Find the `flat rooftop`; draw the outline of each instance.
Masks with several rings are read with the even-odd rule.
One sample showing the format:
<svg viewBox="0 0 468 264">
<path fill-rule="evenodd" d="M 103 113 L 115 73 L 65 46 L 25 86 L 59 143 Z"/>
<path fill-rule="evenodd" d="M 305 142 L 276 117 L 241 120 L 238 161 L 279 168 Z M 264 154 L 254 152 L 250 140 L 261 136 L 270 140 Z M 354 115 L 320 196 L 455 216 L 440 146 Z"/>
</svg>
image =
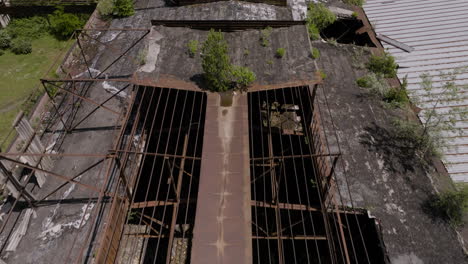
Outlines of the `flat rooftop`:
<svg viewBox="0 0 468 264">
<path fill-rule="evenodd" d="M 294 8 L 230 1 L 179 7 L 166 7 L 163 1 L 140 0 L 135 16 L 108 22 L 94 21 L 95 26 L 111 29 L 90 31 L 80 39 L 85 58 L 75 51 L 64 66 L 73 78 L 54 81 L 67 91 L 58 97 L 65 125 L 78 125 L 66 133 L 57 115 L 43 138 L 56 141 L 53 172 L 74 179 L 66 185 L 58 177 L 48 176 L 45 187 L 32 190 L 40 198 L 58 189 L 34 210 L 37 217 L 31 217 L 27 230 L 15 251 L 2 251 L 1 256 L 8 263 L 66 263 L 70 262 L 101 263 L 307 263 L 432 263 L 466 263 L 455 232 L 448 224 L 433 220 L 421 210 L 421 204 L 435 188 L 427 174 L 435 173 L 434 167 L 424 168 L 414 165 L 410 157 L 402 157 L 384 140 L 392 117 L 399 115 L 398 111 L 385 108 L 358 87 L 354 81 L 364 72 L 352 66 L 356 45 L 310 42 L 304 25 L 273 28 L 267 46 L 260 45 L 261 28 L 224 33 L 233 64 L 249 67 L 258 78 L 249 91 L 221 94 L 207 92 L 200 81 L 202 72 L 200 54 L 192 58 L 186 53 L 189 40 L 205 41 L 208 31 L 182 27 L 152 26 L 151 21 L 157 19 L 295 20 L 298 15 Z M 0 238 L 4 247 L 25 217 L 27 202 L 21 202 Z M 318 61 L 310 57 L 311 45 L 321 51 Z M 286 56 L 275 58 L 277 48 L 286 48 Z M 83 99 L 79 101 L 69 93 L 77 91 Z M 324 80 L 317 76 L 319 69 L 328 75 Z M 80 152 L 84 157 L 66 156 Z M 362 60 L 369 55 L 366 48 Z"/>
</svg>

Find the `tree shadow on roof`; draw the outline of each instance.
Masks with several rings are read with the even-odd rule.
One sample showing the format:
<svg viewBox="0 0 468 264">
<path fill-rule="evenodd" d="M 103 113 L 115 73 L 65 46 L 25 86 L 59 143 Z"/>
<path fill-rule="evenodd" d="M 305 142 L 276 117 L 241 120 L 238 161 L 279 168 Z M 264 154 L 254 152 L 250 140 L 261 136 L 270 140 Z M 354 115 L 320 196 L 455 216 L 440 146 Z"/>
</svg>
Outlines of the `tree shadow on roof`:
<svg viewBox="0 0 468 264">
<path fill-rule="evenodd" d="M 415 170 L 421 168 L 422 164 L 419 158 L 417 157 L 415 148 L 413 147 L 414 143 L 406 139 L 398 137 L 396 133 L 390 129 L 380 126 L 373 122 L 372 125 L 368 126 L 364 129 L 365 131 L 360 137 L 360 143 L 367 146 L 369 151 L 375 151 L 382 155 L 384 160 L 386 169 L 392 172 L 402 173 L 415 172 Z"/>
</svg>

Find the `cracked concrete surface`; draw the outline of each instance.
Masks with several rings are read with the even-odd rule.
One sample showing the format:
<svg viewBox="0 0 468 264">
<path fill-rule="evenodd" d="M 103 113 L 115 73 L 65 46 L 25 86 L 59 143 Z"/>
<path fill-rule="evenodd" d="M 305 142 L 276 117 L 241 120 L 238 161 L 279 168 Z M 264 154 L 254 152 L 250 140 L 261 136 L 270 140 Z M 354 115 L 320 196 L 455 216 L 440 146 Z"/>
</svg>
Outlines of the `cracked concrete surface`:
<svg viewBox="0 0 468 264">
<path fill-rule="evenodd" d="M 417 263 L 467 263 L 467 262 L 454 230 L 446 223 L 433 219 L 422 210 L 422 205 L 434 191 L 433 182 L 430 175 L 438 172 L 431 166 L 425 168 L 420 165 L 415 157 L 401 156 L 391 140 L 385 140 L 392 128 L 390 122 L 401 114 L 398 110 L 386 109 L 380 100 L 369 95 L 367 91 L 357 86 L 354 81 L 366 72 L 352 67 L 353 45 L 334 45 L 313 41 L 312 45 L 320 50 L 321 56 L 317 65 L 328 75 L 318 96 L 322 108 L 326 109 L 325 95 L 327 97 L 332 117 L 337 129 L 337 135 L 341 146 L 342 164 L 337 172 L 337 180 L 345 205 L 353 205 L 360 208 L 365 208 L 381 222 L 383 237 L 391 262 L 396 264 Z M 332 131 L 331 117 L 327 114 L 323 114 L 325 130 Z M 335 141 L 329 135 L 330 144 L 337 146 Z"/>
</svg>

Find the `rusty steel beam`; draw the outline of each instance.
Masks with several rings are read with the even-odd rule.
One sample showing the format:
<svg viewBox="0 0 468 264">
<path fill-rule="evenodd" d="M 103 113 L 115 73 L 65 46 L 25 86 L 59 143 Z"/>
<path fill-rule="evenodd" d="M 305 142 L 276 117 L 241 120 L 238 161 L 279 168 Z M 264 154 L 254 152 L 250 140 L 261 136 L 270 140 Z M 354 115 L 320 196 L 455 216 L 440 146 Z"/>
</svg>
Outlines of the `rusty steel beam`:
<svg viewBox="0 0 468 264">
<path fill-rule="evenodd" d="M 290 210 L 298 210 L 316 212 L 321 212 L 324 211 L 320 208 L 313 207 L 301 204 L 295 204 L 285 203 L 273 204 L 261 201 L 251 201 L 251 206 L 261 207 L 266 208 L 276 208 Z M 326 211 L 330 213 L 339 212 L 337 213 L 348 214 L 363 214 L 363 212 L 349 211 L 348 211 L 344 209 L 327 209 Z"/>
<path fill-rule="evenodd" d="M 276 239 L 277 239 L 278 255 L 278 260 L 280 264 L 285 264 L 284 259 L 283 244 L 281 236 L 282 231 L 281 233 L 282 228 L 281 221 L 280 211 L 278 207 L 275 208 L 275 213 L 276 229 L 279 234 Z M 277 194 L 279 191 L 279 186 L 277 180 L 276 170 L 274 168 L 271 172 L 271 180 L 272 196 L 275 203 L 279 204 L 279 199 Z M 271 133 L 269 133 L 268 136 L 268 154 L 270 158 L 273 157 L 273 145 Z M 272 168 L 273 164 L 273 159 L 270 159 L 270 165 Z M 268 115 L 268 119 L 270 118 Z"/>
<path fill-rule="evenodd" d="M 6 176 L 7 180 L 6 184 L 9 180 L 18 192 L 20 197 L 22 196 L 25 200 L 30 202 L 36 200 L 35 196 L 21 184 L 19 180 L 11 174 L 11 172 L 5 167 L 3 163 L 0 162 L 0 171 L 3 171 L 3 174 Z"/>
<path fill-rule="evenodd" d="M 295 155 L 280 156 L 262 157 L 252 158 L 249 160 L 254 161 L 261 160 L 280 159 L 285 159 L 304 158 L 323 157 L 338 157 L 342 155 L 338 153 L 332 153 L 330 154 L 313 154 Z"/>
<path fill-rule="evenodd" d="M 155 207 L 162 206 L 175 205 L 177 202 L 173 200 L 163 201 L 157 200 L 159 201 L 150 201 L 133 203 L 131 206 L 131 208 L 136 209 L 136 208 Z M 181 204 L 186 203 L 192 203 L 196 201 L 192 199 L 189 200 L 183 199 L 182 199 L 178 202 Z"/>
<path fill-rule="evenodd" d="M 130 120 L 131 110 L 126 112 L 124 117 L 123 112 L 119 119 L 121 118 L 120 131 L 117 137 L 113 141 L 113 147 L 115 150 L 119 146 L 124 135 L 125 129 L 124 125 Z M 92 227 L 94 228 L 89 228 L 84 241 L 80 247 L 79 252 L 75 258 L 76 263 L 82 260 L 85 250 L 86 245 L 88 245 L 88 241 L 97 227 Z M 98 222 L 98 208 L 101 207 L 103 201 L 106 194 L 104 189 L 100 190 L 97 206 L 93 210 L 92 217 L 89 222 L 97 224 Z M 111 179 L 112 169 L 113 162 L 109 162 L 105 173 L 104 186 L 108 186 Z M 111 197 L 113 197 L 112 206 L 114 206 L 118 199 L 118 195 L 117 190 L 119 183 L 117 183 L 117 187 L 113 189 L 115 190 Z M 132 93 L 130 108 L 130 110 L 135 101 L 135 93 Z M 102 243 L 102 239 L 105 237 L 100 238 L 98 243 Z M 100 253 L 101 254 L 100 250 L 97 255 L 98 258 Z M 109 214 L 108 217 L 111 215 L 113 214 Z M 72 248 L 70 252 L 74 249 Z"/>
<path fill-rule="evenodd" d="M 84 29 L 79 29 L 75 30 L 76 32 L 89 31 L 150 31 L 150 29 L 148 28 L 82 28 Z"/>
<path fill-rule="evenodd" d="M 323 187 L 325 188 L 323 198 L 324 196 L 326 200 L 327 199 L 329 191 L 331 187 L 332 182 L 335 169 L 339 157 L 334 157 L 333 164 L 332 162 L 332 167 L 330 170 L 329 175 L 325 176 L 327 181 L 325 186 Z"/>
<path fill-rule="evenodd" d="M 179 170 L 178 177 L 176 192 L 177 203 L 175 204 L 173 208 L 172 215 L 171 227 L 169 236 L 168 249 L 166 259 L 166 264 L 170 264 L 171 260 L 171 255 L 170 253 L 172 249 L 173 240 L 174 236 L 175 228 L 180 200 L 180 194 L 182 187 L 183 171 L 185 164 L 185 158 L 182 158 L 180 166 L 181 169 Z M 186 133 L 184 140 L 183 150 L 183 154 L 181 155 L 185 156 L 187 151 L 188 143 L 188 136 Z M 172 171 L 171 174 L 172 176 Z"/>
<path fill-rule="evenodd" d="M 298 25 L 305 25 L 306 22 L 301 20 L 297 21 L 291 20 L 245 20 L 241 21 L 233 20 L 152 20 L 151 22 L 153 26 L 178 27 L 185 27 L 193 29 L 204 30 L 210 30 L 212 29 L 230 32 L 234 31 L 250 29 L 263 29 L 267 27 L 277 28 L 282 27 L 286 27 Z"/>
<path fill-rule="evenodd" d="M 81 35 L 84 36 L 85 36 L 94 41 L 95 41 L 100 44 L 106 47 L 106 49 L 108 49 L 115 53 L 116 54 L 118 54 L 122 51 L 112 46 L 111 44 L 105 43 L 96 38 L 95 38 L 84 32 L 81 32 Z M 136 59 L 131 57 L 130 60 L 134 63 L 136 63 Z"/>
<path fill-rule="evenodd" d="M 90 69 L 89 64 L 87 60 L 82 47 L 79 39 L 80 35 L 77 35 L 76 37 L 78 46 L 80 50 L 80 53 L 84 61 L 87 68 L 88 73 L 90 78 L 93 78 L 93 76 Z"/>
<path fill-rule="evenodd" d="M 134 209 L 138 208 L 155 207 L 160 206 L 173 205 L 177 203 L 173 201 L 166 201 L 168 202 L 162 201 L 148 201 L 144 202 L 140 202 L 134 203 L 130 207 Z"/>
<path fill-rule="evenodd" d="M 128 153 L 137 155 L 141 155 L 156 156 L 168 158 L 182 158 L 192 160 L 201 160 L 201 158 L 192 156 L 177 155 L 169 154 L 157 153 L 143 152 L 124 150 L 110 150 L 111 153 L 118 153 L 116 152 L 123 153 Z"/>
<path fill-rule="evenodd" d="M 270 5 L 285 6 L 287 5 L 287 0 L 240 0 L 244 2 L 257 3 L 261 3 Z M 198 4 L 205 3 L 217 2 L 222 1 L 229 1 L 227 0 L 176 0 L 177 4 L 181 6 L 188 5 Z"/>
<path fill-rule="evenodd" d="M 127 199 L 131 199 L 132 197 L 132 196 L 128 182 L 124 172 L 124 170 L 121 165 L 122 165 L 121 161 L 119 157 L 116 157 L 115 160 L 116 164 L 119 168 L 119 176 L 122 181 L 124 185 L 125 190 L 127 195 Z"/>
<path fill-rule="evenodd" d="M 127 82 L 132 83 L 133 79 L 115 78 L 94 78 L 96 79 L 90 78 L 63 78 L 53 79 L 47 78 L 43 78 L 39 80 L 49 83 L 60 82 L 102 82 L 106 81 L 113 82 Z"/>
<path fill-rule="evenodd" d="M 97 105 L 102 108 L 111 112 L 117 115 L 120 115 L 120 113 L 112 109 L 105 106 L 101 105 L 97 102 L 93 100 L 80 95 L 76 93 L 63 88 L 58 85 L 55 84 L 51 82 L 49 83 L 51 84 L 59 89 L 71 94 L 74 96 L 75 96 L 90 103 Z M 71 81 L 74 82 L 74 80 Z"/>
<path fill-rule="evenodd" d="M 142 222 L 153 231 L 157 234 L 159 235 L 159 233 L 151 224 L 146 221 L 147 220 L 142 219 Z"/>
<path fill-rule="evenodd" d="M 50 99 L 52 100 L 52 104 L 54 109 L 59 116 L 61 122 L 64 127 L 65 130 L 68 131 L 68 129 L 66 125 L 66 123 L 63 119 L 63 114 L 59 112 L 59 110 L 56 105 L 56 103 L 54 97 L 53 98 L 45 85 L 45 84 L 41 79 L 41 82 L 43 86 L 45 91 L 49 98 Z"/>
<path fill-rule="evenodd" d="M 343 228 L 343 223 L 342 223 L 340 214 L 337 212 L 335 212 L 336 215 L 338 220 L 338 224 L 340 235 L 341 240 L 343 244 L 343 250 L 345 255 L 346 261 L 347 264 L 349 264 L 351 263 L 346 240 Z M 338 209 L 337 204 L 335 199 L 333 199 L 334 201 L 335 209 Z"/>
<path fill-rule="evenodd" d="M 320 212 L 321 210 L 322 209 L 311 207 L 306 205 L 300 204 L 294 204 L 284 203 L 274 204 L 268 203 L 261 201 L 251 201 L 251 205 L 253 206 L 269 208 L 275 208 L 293 210 L 300 210 L 315 211 Z"/>
<path fill-rule="evenodd" d="M 165 224 L 161 221 L 153 217 L 147 215 L 143 213 L 143 214 L 139 212 L 138 212 L 140 215 L 152 221 L 153 222 L 154 222 L 167 229 L 169 229 L 169 225 Z"/>
<path fill-rule="evenodd" d="M 275 240 L 279 239 L 284 240 L 327 240 L 327 237 L 325 236 L 252 236 L 252 239 L 260 239 Z"/>
<path fill-rule="evenodd" d="M 106 154 L 101 154 L 73 153 L 0 153 L 1 156 L 30 156 L 51 157 L 95 157 L 108 158 L 112 158 L 116 157 L 114 155 Z"/>
<path fill-rule="evenodd" d="M 127 233 L 123 235 L 128 236 L 135 236 L 143 238 L 165 238 L 168 236 L 166 235 L 153 235 L 142 233 Z"/>
<path fill-rule="evenodd" d="M 104 158 L 93 164 L 79 173 L 77 174 L 69 180 L 74 180 L 90 170 L 97 166 L 101 163 L 107 159 L 105 158 Z M 62 184 L 39 200 L 34 202 L 34 204 L 40 203 L 58 191 L 65 186 L 71 182 L 66 182 Z"/>
<path fill-rule="evenodd" d="M 39 171 L 55 177 L 68 182 L 73 183 L 93 191 L 97 192 L 101 192 L 101 189 L 98 188 L 94 186 L 72 180 L 72 179 L 62 175 L 49 171 L 40 168 L 36 166 L 32 166 L 12 159 L 8 158 L 4 156 L 0 155 L 0 159 L 1 159 L 20 165 L 20 166 L 28 168 L 34 171 Z"/>
<path fill-rule="evenodd" d="M 143 36 L 142 36 L 128 48 L 119 56 L 112 62 L 103 70 L 94 78 L 98 78 L 112 66 L 123 57 L 134 47 L 150 33 L 150 30 L 147 30 Z"/>
</svg>

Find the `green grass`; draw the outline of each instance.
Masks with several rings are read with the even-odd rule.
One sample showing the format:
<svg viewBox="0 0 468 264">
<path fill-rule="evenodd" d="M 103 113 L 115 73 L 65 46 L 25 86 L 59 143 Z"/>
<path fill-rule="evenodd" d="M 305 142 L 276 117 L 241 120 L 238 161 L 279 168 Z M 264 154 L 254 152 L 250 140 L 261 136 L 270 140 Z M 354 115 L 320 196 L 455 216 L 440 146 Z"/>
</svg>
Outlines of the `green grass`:
<svg viewBox="0 0 468 264">
<path fill-rule="evenodd" d="M 25 101 L 38 85 L 40 79 L 45 73 L 63 48 L 68 48 L 73 42 L 59 41 L 49 35 L 45 35 L 37 39 L 32 41 L 33 49 L 32 54 L 20 55 L 16 55 L 6 50 L 4 55 L 0 56 L 0 140 L 4 139 L 11 128 L 11 125 L 18 112 L 23 108 Z"/>
</svg>

